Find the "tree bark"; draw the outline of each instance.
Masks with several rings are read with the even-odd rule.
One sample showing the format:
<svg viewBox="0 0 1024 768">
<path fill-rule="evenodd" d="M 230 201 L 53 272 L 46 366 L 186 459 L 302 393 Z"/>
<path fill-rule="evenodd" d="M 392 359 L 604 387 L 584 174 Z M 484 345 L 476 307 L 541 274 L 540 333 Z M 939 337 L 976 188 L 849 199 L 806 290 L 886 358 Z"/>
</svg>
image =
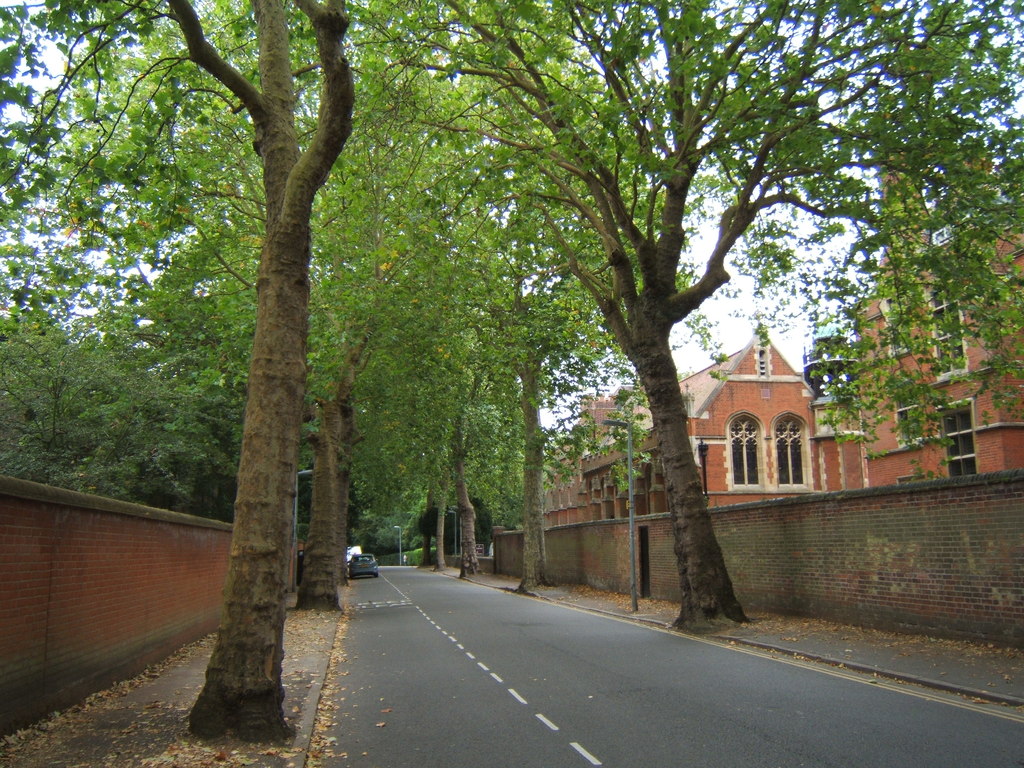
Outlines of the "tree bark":
<svg viewBox="0 0 1024 768">
<path fill-rule="evenodd" d="M 296 607 L 302 609 L 341 610 L 338 588 L 347 582 L 345 562 L 351 454 L 356 439 L 355 412 L 352 401 L 358 367 L 362 362 L 365 342 L 349 346 L 339 371 L 333 397 L 316 401 L 320 427 L 309 438 L 314 448 L 313 498 L 308 539 L 306 543 L 303 580 L 298 593 Z"/>
<path fill-rule="evenodd" d="M 436 523 L 436 531 L 435 535 L 436 545 L 436 550 L 434 568 L 435 571 L 443 571 L 446 566 L 444 547 L 445 525 L 445 519 L 446 513 L 444 508 L 439 508 Z"/>
<path fill-rule="evenodd" d="M 218 639 L 207 669 L 205 685 L 190 714 L 190 730 L 200 737 L 215 737 L 232 730 L 242 740 L 282 742 L 293 733 L 283 718 L 281 672 L 289 545 L 305 372 L 308 287 L 303 266 L 309 254 L 309 227 L 293 221 L 292 226 L 277 225 L 268 235 L 260 271 L 258 309 L 238 478 L 233 535 Z"/>
<path fill-rule="evenodd" d="M 435 537 L 436 541 L 436 554 L 434 566 L 434 571 L 444 571 L 447 566 L 444 548 L 445 544 L 445 532 L 448 492 L 447 482 L 444 482 L 440 490 L 431 489 L 428 493 L 427 503 L 429 507 L 437 507 L 437 513 Z"/>
<path fill-rule="evenodd" d="M 540 422 L 538 366 L 527 364 L 520 371 L 519 376 L 522 388 L 520 399 L 521 410 L 524 418 L 524 444 L 525 448 L 523 486 L 524 498 L 523 521 L 523 553 L 522 576 L 516 591 L 526 593 L 533 592 L 541 585 L 547 585 L 545 569 L 546 557 L 543 521 L 543 494 L 544 438 Z"/>
<path fill-rule="evenodd" d="M 434 555 L 432 546 L 436 532 L 438 509 L 435 504 L 433 491 L 431 488 L 428 492 L 425 508 L 419 519 L 419 532 L 422 538 L 422 555 L 420 566 L 425 567 L 434 565 L 436 561 Z"/>
</svg>

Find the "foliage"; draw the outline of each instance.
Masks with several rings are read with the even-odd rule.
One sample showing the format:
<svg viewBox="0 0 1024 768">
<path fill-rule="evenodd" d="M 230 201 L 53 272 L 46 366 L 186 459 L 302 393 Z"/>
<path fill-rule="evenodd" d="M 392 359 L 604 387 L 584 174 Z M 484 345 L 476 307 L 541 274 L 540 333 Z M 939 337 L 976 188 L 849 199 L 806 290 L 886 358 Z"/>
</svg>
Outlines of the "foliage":
<svg viewBox="0 0 1024 768">
<path fill-rule="evenodd" d="M 58 327 L 11 323 L 0 346 L 0 466 L 5 474 L 66 488 L 230 521 L 241 401 L 237 394 L 199 377 L 187 356 L 167 357 L 152 365 L 146 351 L 117 337 L 88 334 L 68 335 Z"/>
</svg>

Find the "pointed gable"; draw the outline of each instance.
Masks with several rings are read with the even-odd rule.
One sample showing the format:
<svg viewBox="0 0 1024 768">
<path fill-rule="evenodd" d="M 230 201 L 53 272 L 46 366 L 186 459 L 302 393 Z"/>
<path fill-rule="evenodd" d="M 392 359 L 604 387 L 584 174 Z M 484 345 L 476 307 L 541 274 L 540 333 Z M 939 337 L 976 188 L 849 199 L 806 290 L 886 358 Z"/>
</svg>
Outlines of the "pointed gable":
<svg viewBox="0 0 1024 768">
<path fill-rule="evenodd" d="M 728 381 L 761 379 L 772 380 L 803 381 L 803 377 L 771 342 L 767 345 L 761 345 L 759 339 L 755 334 L 745 347 L 729 356 L 724 362 L 715 364 L 680 381 L 680 388 L 687 401 L 689 415 L 694 418 L 701 418 L 711 410 L 717 397 Z"/>
<path fill-rule="evenodd" d="M 680 385 L 681 390 L 687 403 L 688 413 L 692 418 L 698 418 L 707 412 L 717 393 L 725 383 L 729 376 L 741 362 L 748 349 L 734 353 L 723 362 L 714 364 L 695 374 L 681 380 Z"/>
</svg>

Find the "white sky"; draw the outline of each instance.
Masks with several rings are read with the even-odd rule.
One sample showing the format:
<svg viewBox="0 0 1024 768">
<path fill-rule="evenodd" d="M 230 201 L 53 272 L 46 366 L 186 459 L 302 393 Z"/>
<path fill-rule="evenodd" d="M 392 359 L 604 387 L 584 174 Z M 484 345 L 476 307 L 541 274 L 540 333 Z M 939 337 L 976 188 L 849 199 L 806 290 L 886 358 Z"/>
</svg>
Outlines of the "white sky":
<svg viewBox="0 0 1024 768">
<path fill-rule="evenodd" d="M 752 302 L 741 298 L 715 296 L 703 305 L 704 313 L 716 323 L 713 335 L 720 347 L 720 352 L 729 355 L 742 349 L 756 333 L 756 320 L 749 316 L 754 308 Z M 810 322 L 803 318 L 784 317 L 780 314 L 776 321 L 780 326 L 769 328 L 769 337 L 787 360 L 798 371 L 802 370 L 804 350 L 810 346 Z M 684 324 L 679 324 L 672 332 L 677 369 L 681 375 L 699 371 L 714 363 L 712 354 L 703 350 L 697 342 L 688 341 L 689 333 Z M 770 327 L 773 318 L 770 309 L 762 308 Z"/>
</svg>

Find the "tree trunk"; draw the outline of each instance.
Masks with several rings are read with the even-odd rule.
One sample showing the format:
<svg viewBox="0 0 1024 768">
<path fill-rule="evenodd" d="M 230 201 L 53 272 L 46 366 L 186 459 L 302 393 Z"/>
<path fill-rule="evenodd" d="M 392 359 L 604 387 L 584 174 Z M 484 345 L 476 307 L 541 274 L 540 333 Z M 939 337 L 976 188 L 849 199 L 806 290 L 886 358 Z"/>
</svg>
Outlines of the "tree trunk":
<svg viewBox="0 0 1024 768">
<path fill-rule="evenodd" d="M 445 522 L 446 512 L 444 508 L 439 508 L 437 516 L 435 537 L 436 541 L 436 552 L 434 568 L 435 571 L 443 571 L 446 566 L 445 554 L 444 550 Z"/>
<path fill-rule="evenodd" d="M 519 375 L 522 387 L 520 400 L 524 421 L 524 469 L 523 550 L 522 579 L 516 591 L 526 593 L 535 591 L 538 586 L 547 584 L 545 569 L 546 558 L 543 519 L 543 484 L 544 438 L 540 423 L 539 392 L 537 369 L 528 365 L 523 367 Z"/>
<path fill-rule="evenodd" d="M 357 373 L 365 348 L 365 342 L 351 345 L 346 349 L 344 362 L 340 368 L 333 398 L 317 400 L 319 430 L 309 437 L 315 451 L 313 498 L 309 534 L 306 545 L 303 580 L 297 598 L 297 609 L 340 610 L 339 587 L 347 583 L 346 566 L 348 499 L 350 484 L 350 467 L 352 451 L 357 437 L 352 399 Z"/>
<path fill-rule="evenodd" d="M 339 564 L 338 551 L 341 497 L 338 455 L 341 429 L 341 410 L 337 400 L 318 400 L 319 429 L 309 439 L 314 449 L 313 489 L 309 531 L 305 547 L 303 578 L 298 591 L 296 605 L 297 609 L 310 609 L 336 611 L 341 609 L 339 598 Z"/>
<path fill-rule="evenodd" d="M 475 525 L 475 509 L 469 497 L 464 475 L 464 461 L 459 460 L 456 464 L 456 474 L 457 498 L 460 538 L 462 550 L 460 562 L 460 579 L 467 575 L 479 573 L 479 564 L 476 552 Z"/>
<path fill-rule="evenodd" d="M 447 566 L 444 548 L 445 544 L 445 537 L 446 515 L 448 503 L 448 484 L 446 479 L 438 490 L 432 488 L 428 493 L 427 506 L 437 507 L 437 514 L 435 534 L 436 542 L 436 556 L 434 566 L 434 571 L 444 571 Z"/>
<path fill-rule="evenodd" d="M 470 499 L 465 476 L 465 441 L 461 427 L 456 428 L 453 438 L 453 466 L 456 489 L 456 499 L 460 538 L 462 550 L 460 562 L 460 579 L 469 574 L 475 574 L 480 570 L 476 551 L 475 526 L 475 509 Z"/>
<path fill-rule="evenodd" d="M 423 512 L 420 516 L 418 529 L 422 539 L 422 554 L 420 567 L 432 566 L 435 562 L 432 550 L 432 545 L 436 531 L 438 510 L 434 503 L 432 490 L 429 490 L 426 505 Z"/>
<path fill-rule="evenodd" d="M 190 730 L 200 737 L 215 737 L 232 730 L 242 740 L 282 742 L 290 738 L 292 730 L 283 718 L 282 649 L 289 547 L 305 373 L 308 288 L 309 227 L 301 222 L 279 222 L 264 245 L 259 282 L 258 308 L 238 477 L 233 535 L 218 639 L 207 669 L 205 685 L 190 714 Z"/>
<path fill-rule="evenodd" d="M 666 497 L 672 524 L 682 599 L 676 626 L 698 626 L 720 616 L 739 622 L 748 621 L 735 595 L 720 547 L 714 533 L 688 433 L 688 415 L 680 387 L 667 335 L 661 339 L 651 339 L 645 344 L 636 346 L 631 358 L 647 395 L 666 483 Z"/>
</svg>

